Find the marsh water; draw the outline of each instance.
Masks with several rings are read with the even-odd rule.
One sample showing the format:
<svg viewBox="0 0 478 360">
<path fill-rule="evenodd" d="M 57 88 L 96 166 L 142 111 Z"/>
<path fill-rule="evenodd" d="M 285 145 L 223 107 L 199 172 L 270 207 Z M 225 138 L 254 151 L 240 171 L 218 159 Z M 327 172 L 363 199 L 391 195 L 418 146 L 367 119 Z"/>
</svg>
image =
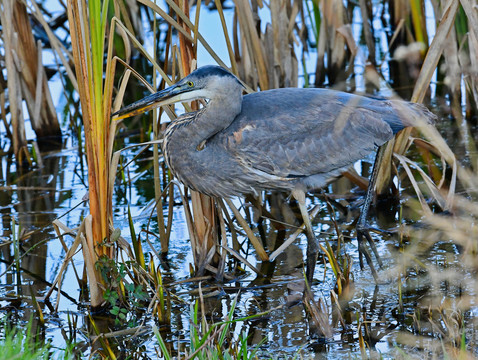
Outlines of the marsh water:
<svg viewBox="0 0 478 360">
<path fill-rule="evenodd" d="M 244 250 L 249 261 L 267 276 L 262 278 L 246 268 L 244 276 L 222 283 L 211 281 L 201 283 L 207 320 L 215 323 L 226 317 L 236 296 L 238 302 L 233 316 L 239 318 L 275 309 L 260 318 L 233 324 L 235 334 L 245 333 L 251 346 L 265 340 L 260 352 L 265 358 L 288 359 L 298 353 L 316 358 L 346 358 L 360 353 L 354 321 L 358 318 L 366 318 L 370 323 L 369 344 L 385 358 L 393 358 L 397 346 L 401 348 L 400 337 L 415 331 L 411 317 L 415 312 L 417 304 L 430 290 L 429 278 L 419 274 L 409 275 L 407 285 L 402 290 L 403 302 L 400 308 L 398 282 L 387 275 L 386 268 L 393 266 L 393 257 L 389 255 L 399 246 L 399 236 L 374 235 L 379 251 L 386 265 L 379 273 L 383 280 L 377 286 L 368 268 L 361 270 L 358 264 L 358 253 L 355 239 L 345 241 L 344 250 L 353 259 L 352 274 L 354 281 L 347 309 L 342 309 L 342 316 L 349 329 L 334 329 L 332 338 L 317 338 L 310 329 L 305 310 L 301 302 L 306 239 L 302 236 L 272 263 L 261 263 L 255 255 L 253 248 L 244 240 Z M 51 224 L 54 219 L 59 219 L 70 228 L 78 227 L 78 220 L 88 214 L 88 208 L 83 200 L 86 194 L 86 167 L 78 148 L 74 143 L 67 140 L 61 149 L 42 153 L 43 167 L 22 174 L 5 155 L 2 159 L 2 224 L 0 299 L 2 319 L 23 327 L 31 318 L 35 330 L 41 329 L 46 341 L 51 341 L 54 347 L 63 349 L 67 343 L 89 344 L 91 332 L 88 317 L 88 305 L 82 301 L 74 268 L 70 265 L 64 276 L 59 297 L 55 291 L 48 302 L 41 301 L 53 282 L 63 262 L 66 253 Z M 127 185 L 119 183 L 115 198 L 115 227 L 121 229 L 125 238 L 131 238 L 128 223 L 128 205 L 132 212 L 137 233 L 143 228 L 156 233 L 158 228 L 147 204 L 153 200 L 151 155 L 147 154 L 129 166 Z M 193 262 L 186 223 L 181 204 L 174 208 L 171 247 L 161 266 L 164 284 L 190 279 L 189 264 Z M 163 333 L 174 348 L 188 341 L 190 307 L 197 299 L 198 282 L 174 285 L 173 291 L 182 301 L 172 301 L 171 321 Z M 159 346 L 149 330 L 144 334 L 119 336 L 117 345 L 119 352 L 136 358 L 156 357 L 154 349 Z M 398 227 L 402 200 L 397 203 L 379 203 L 372 215 L 377 226 L 386 230 L 393 230 Z M 334 244 L 334 233 L 326 204 L 319 197 L 309 196 L 309 206 L 316 204 L 322 208 L 315 220 L 315 230 L 322 242 L 327 239 Z M 328 299 L 335 284 L 333 272 L 319 260 L 312 289 L 317 298 Z M 153 320 L 144 309 L 127 315 L 127 327 L 123 321 L 120 326 L 107 316 L 98 316 L 96 322 L 104 321 L 115 330 L 135 328 L 140 325 L 148 329 Z M 329 192 L 340 202 L 341 194 L 357 208 L 364 193 L 350 196 L 350 184 L 343 180 L 331 186 Z M 293 232 L 263 225 L 264 236 L 269 249 Z M 425 256 L 438 261 L 449 261 L 454 249 L 437 248 Z M 28 299 L 32 293 L 37 297 L 45 317 L 45 326 L 39 325 L 34 306 Z M 335 210 L 338 223 L 347 226 L 359 212 L 354 210 L 348 217 Z M 442 284 L 453 297 L 460 293 L 460 284 Z M 81 252 L 74 257 L 76 272 L 81 271 L 83 265 Z M 19 272 L 15 265 L 15 245 L 20 251 Z M 152 245 L 160 252 L 159 241 L 150 236 Z M 152 257 L 153 252 L 145 241 L 143 250 Z M 69 246 L 73 241 L 73 237 L 65 237 Z M 278 199 L 271 196 L 270 203 L 274 204 Z M 137 136 L 129 136 L 129 141 L 136 141 Z M 84 354 L 94 351 L 87 346 Z M 364 161 L 364 167 L 370 167 L 370 163 Z M 402 189 L 404 198 L 408 189 Z M 283 196 L 276 196 L 286 203 Z"/>
<path fill-rule="evenodd" d="M 372 233 L 385 265 L 379 272 L 381 280 L 376 284 L 368 267 L 360 269 L 353 222 L 358 215 L 364 193 L 343 177 L 326 188 L 328 203 L 320 193 L 308 195 L 308 207 L 320 207 L 314 222 L 315 233 L 324 247 L 326 239 L 333 247 L 338 246 L 334 222 L 340 225 L 343 236 L 342 252 L 352 259 L 352 283 L 346 304 L 338 314 L 330 293 L 335 287 L 335 277 L 323 253 L 319 259 L 311 288 L 317 299 L 324 303 L 329 314 L 332 332 L 330 336 L 318 336 L 311 328 L 308 316 L 302 302 L 303 274 L 306 240 L 302 235 L 272 263 L 261 263 L 244 234 L 238 229 L 243 256 L 265 276 L 259 276 L 245 265 L 243 275 L 221 282 L 210 280 L 200 282 L 191 277 L 190 266 L 193 261 L 185 216 L 178 196 L 174 208 L 172 233 L 169 253 L 160 259 L 155 256 L 161 249 L 157 237 L 158 229 L 152 206 L 154 199 L 152 153 L 149 149 L 139 155 L 136 149 L 125 151 L 123 163 L 131 162 L 116 183 L 114 198 L 114 225 L 127 240 L 131 240 L 127 210 L 132 214 L 136 234 L 142 233 L 143 249 L 147 258 L 160 265 L 164 284 L 174 284 L 168 288 L 173 294 L 170 323 L 158 325 L 162 335 L 171 348 L 181 353 L 189 340 L 191 306 L 198 298 L 199 282 L 203 294 L 204 314 L 208 322 L 217 322 L 226 318 L 233 304 L 237 300 L 234 315 L 237 319 L 265 312 L 263 316 L 233 323 L 231 332 L 236 336 L 245 333 L 250 349 L 259 344 L 258 358 L 289 359 L 299 354 L 304 358 L 359 358 L 362 354 L 358 338 L 359 324 L 366 323 L 367 333 L 362 334 L 369 346 L 365 356 L 391 358 L 403 353 L 411 357 L 435 346 L 436 330 L 416 327 L 417 308 L 424 309 L 441 294 L 449 301 L 458 301 L 465 290 L 468 273 L 454 283 L 434 281 L 421 269 L 408 269 L 406 279 L 402 282 L 388 270 L 396 266 L 393 254 L 400 250 L 403 239 L 399 231 L 404 225 L 419 226 L 420 218 L 414 210 L 413 199 L 417 197 L 405 176 L 400 179 L 398 195 L 378 200 L 370 215 L 373 225 L 390 233 Z M 42 340 L 51 343 L 55 349 L 63 349 L 69 344 L 74 344 L 77 351 L 87 358 L 101 345 L 93 340 L 89 309 L 76 280 L 82 276 L 83 262 L 81 252 L 77 253 L 63 276 L 60 295 L 55 291 L 45 299 L 63 263 L 66 251 L 52 224 L 57 219 L 73 230 L 90 211 L 85 198 L 87 194 L 87 167 L 80 139 L 69 122 L 64 119 L 64 137 L 59 146 L 48 149 L 44 146 L 35 167 L 26 170 L 18 166 L 9 154 L 2 154 L 0 173 L 0 206 L 2 217 L 2 234 L 0 240 L 0 319 L 24 328 L 29 321 Z M 113 336 L 110 342 L 121 358 L 157 358 L 158 343 L 150 329 L 155 321 L 145 302 L 117 323 L 111 314 L 94 314 L 95 324 L 109 331 L 134 330 Z M 293 226 L 281 226 L 257 217 L 257 209 L 246 207 L 251 226 L 270 252 L 290 236 L 299 224 L 295 217 L 297 206 L 282 194 L 265 194 L 266 209 Z M 459 130 L 450 118 L 445 99 L 441 98 L 432 86 L 431 108 L 441 118 L 437 126 L 459 158 L 469 156 L 458 135 Z M 460 261 L 459 250 L 445 242 L 418 256 L 450 269 Z M 146 129 L 137 124 L 118 134 L 117 148 L 146 141 L 149 135 Z M 373 162 L 373 154 L 353 166 L 360 173 L 367 177 Z M 36 297 L 45 319 L 44 325 L 40 323 L 32 295 Z M 59 113 L 63 111 L 67 101 L 60 92 L 57 96 Z M 475 304 L 474 311 L 466 313 L 463 322 L 472 321 L 478 311 Z M 477 331 L 472 327 L 467 336 L 477 342 Z M 64 236 L 67 248 L 74 242 L 72 236 Z M 363 73 L 358 72 L 355 82 L 359 89 Z M 409 156 L 419 162 L 420 157 L 411 149 Z M 236 206 L 244 205 L 243 199 L 234 199 Z M 2 148 L 6 148 L 9 141 L 2 138 Z M 477 126 L 469 123 L 471 130 Z"/>
</svg>

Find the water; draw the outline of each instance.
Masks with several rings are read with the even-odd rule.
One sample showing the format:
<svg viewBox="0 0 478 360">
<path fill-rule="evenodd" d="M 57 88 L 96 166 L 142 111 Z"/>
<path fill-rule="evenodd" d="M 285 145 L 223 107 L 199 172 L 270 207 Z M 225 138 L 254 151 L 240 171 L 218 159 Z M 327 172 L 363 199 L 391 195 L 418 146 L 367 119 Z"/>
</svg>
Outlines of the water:
<svg viewBox="0 0 478 360">
<path fill-rule="evenodd" d="M 324 302 L 332 332 L 330 337 L 319 336 L 314 331 L 302 301 L 303 275 L 306 241 L 302 235 L 271 264 L 261 262 L 243 234 L 239 235 L 243 253 L 249 263 L 268 276 L 258 276 L 245 265 L 243 274 L 225 282 L 207 281 L 201 283 L 204 299 L 204 315 L 209 324 L 225 319 L 237 297 L 234 319 L 273 310 L 259 318 L 236 322 L 231 325 L 231 334 L 236 339 L 244 333 L 251 348 L 265 340 L 259 352 L 261 358 L 289 359 L 299 352 L 304 358 L 331 359 L 361 357 L 360 336 L 367 344 L 367 357 L 397 358 L 398 349 L 413 358 L 440 348 L 443 333 L 448 333 L 446 319 L 465 324 L 467 342 L 476 345 L 476 288 L 473 284 L 473 273 L 461 267 L 460 248 L 447 238 L 425 251 L 415 253 L 420 262 L 434 265 L 433 271 L 417 266 L 400 269 L 398 252 L 410 242 L 395 234 L 391 236 L 372 234 L 386 266 L 380 273 L 380 282 L 376 285 L 369 269 L 359 267 L 357 245 L 352 229 L 363 194 L 343 178 L 326 188 L 334 205 L 331 212 L 319 196 L 308 196 L 308 207 L 321 206 L 314 226 L 322 245 L 328 240 L 334 248 L 338 244 L 332 220 L 336 219 L 344 236 L 342 249 L 353 261 L 351 272 L 353 281 L 348 291 L 340 301 L 335 301 L 330 291 L 336 290 L 336 281 L 330 265 L 322 253 L 317 266 L 312 289 L 316 300 Z M 49 298 L 44 299 L 63 263 L 66 252 L 51 222 L 57 219 L 73 230 L 88 213 L 88 208 L 83 199 L 87 191 L 86 161 L 74 136 L 69 136 L 60 148 L 42 154 L 43 166 L 29 171 L 18 170 L 8 155 L 1 156 L 0 197 L 3 230 L 0 241 L 0 318 L 22 327 L 32 318 L 34 332 L 39 331 L 55 348 L 63 349 L 67 343 L 77 343 L 81 353 L 87 357 L 99 347 L 99 342 L 93 343 L 87 303 L 81 294 L 77 276 L 82 276 L 83 262 L 81 253 L 76 254 L 62 277 L 61 296 L 55 290 Z M 140 230 L 158 233 L 156 218 L 148 205 L 154 199 L 152 157 L 150 152 L 134 160 L 137 150 L 125 151 L 124 163 L 131 161 L 126 173 L 127 183 L 118 180 L 114 198 L 114 225 L 127 240 L 131 240 L 128 222 L 128 206 L 132 212 L 136 234 L 141 234 L 144 252 L 158 264 L 154 251 L 160 251 L 160 243 L 154 236 Z M 169 347 L 182 354 L 189 340 L 190 307 L 198 298 L 198 281 L 193 281 L 167 287 L 174 295 L 171 302 L 171 321 L 160 328 Z M 190 265 L 193 261 L 184 211 L 179 202 L 174 206 L 170 250 L 160 266 L 164 283 L 169 284 L 190 279 Z M 410 183 L 404 178 L 400 183 L 400 198 L 380 202 L 371 215 L 375 225 L 385 230 L 395 230 L 404 223 L 421 226 L 421 218 L 409 208 L 415 195 Z M 149 332 L 136 336 L 120 336 L 110 342 L 122 357 L 129 355 L 135 358 L 156 358 L 157 340 Z M 141 324 L 148 329 L 154 322 L 145 302 L 137 307 L 137 312 L 129 312 L 121 325 L 113 323 L 110 315 L 96 314 L 95 323 L 104 332 L 124 330 L 126 321 L 133 327 Z M 265 220 L 262 229 L 252 222 L 256 235 L 263 234 L 267 250 L 271 251 L 294 231 L 294 226 L 284 229 Z M 282 198 L 273 196 L 268 200 L 281 206 L 267 206 L 270 213 L 279 214 L 292 225 L 299 225 L 294 215 L 295 206 Z M 440 122 L 440 129 L 454 149 L 463 150 L 454 125 Z M 364 90 L 363 72 L 365 60 L 359 57 L 356 63 L 358 90 Z M 145 132 L 122 136 L 123 145 L 141 142 L 148 136 Z M 34 304 L 30 299 L 32 292 L 37 297 L 46 321 L 44 326 L 39 324 Z M 373 157 L 354 165 L 364 176 L 368 175 Z M 14 238 L 19 239 L 20 271 L 15 267 Z M 216 16 L 204 10 L 202 20 L 206 23 Z M 359 33 L 359 13 L 354 12 L 355 34 Z M 438 310 L 456 309 L 456 314 L 445 316 Z M 72 246 L 74 239 L 70 236 L 63 236 L 66 246 Z M 412 151 L 410 157 L 418 161 L 420 156 Z M 462 304 L 466 301 L 473 303 L 468 308 Z M 388 69 L 386 62 L 383 69 L 387 75 Z M 438 104 L 444 99 L 434 99 Z M 152 246 L 144 240 L 147 236 Z M 383 25 L 374 23 L 378 29 Z"/>
<path fill-rule="evenodd" d="M 301 299 L 302 274 L 306 240 L 301 237 L 278 257 L 272 269 L 270 264 L 262 264 L 256 257 L 252 248 L 246 251 L 250 264 L 273 276 L 263 279 L 247 268 L 243 276 L 227 283 L 207 282 L 201 284 L 205 295 L 213 294 L 204 301 L 208 322 L 219 321 L 227 315 L 233 299 L 237 296 L 238 303 L 234 316 L 238 318 L 272 309 L 276 310 L 256 320 L 234 323 L 231 332 L 237 336 L 244 332 L 251 347 L 266 338 L 266 342 L 261 348 L 262 356 L 273 356 L 286 359 L 299 351 L 315 357 L 340 358 L 360 353 L 357 338 L 357 318 L 366 317 L 370 325 L 369 344 L 385 356 L 394 352 L 398 335 L 411 331 L 410 315 L 414 313 L 414 307 L 421 297 L 430 292 L 427 284 L 418 276 L 409 276 L 402 310 L 398 307 L 399 291 L 396 278 L 387 279 L 386 271 L 381 272 L 385 283 L 376 286 L 369 270 L 359 270 L 356 241 L 346 241 L 345 250 L 353 260 L 352 274 L 354 279 L 352 297 L 342 311 L 343 325 L 333 320 L 333 336 L 325 341 L 312 334 Z M 54 280 L 65 257 L 65 252 L 51 224 L 52 220 L 58 218 L 69 227 L 74 228 L 89 211 L 82 199 L 86 192 L 84 184 L 86 173 L 76 146 L 67 143 L 64 149 L 43 155 L 44 168 L 15 177 L 7 172 L 2 183 L 4 198 L 9 197 L 11 205 L 3 204 L 3 235 L 0 296 L 3 318 L 8 316 L 14 323 L 23 324 L 36 312 L 28 299 L 14 305 L 8 294 L 30 295 L 32 290 L 40 300 Z M 50 299 L 51 305 L 39 302 L 46 316 L 46 336 L 56 348 L 65 347 L 65 337 L 77 341 L 87 341 L 87 306 L 79 297 L 79 288 L 74 270 L 70 264 L 63 278 L 62 289 L 63 295 L 56 304 L 56 290 Z M 145 190 L 145 184 L 152 181 L 152 168 L 144 170 L 142 164 L 146 160 L 137 160 L 130 168 L 130 178 L 134 179 L 124 192 L 118 191 L 115 201 L 115 227 L 122 229 L 122 234 L 128 239 L 127 202 L 131 206 L 136 230 L 145 229 L 151 220 L 150 231 L 157 230 L 154 216 L 150 220 L 141 211 L 154 194 Z M 174 208 L 171 249 L 165 260 L 167 266 L 163 266 L 163 282 L 168 283 L 189 278 L 189 264 L 193 262 L 184 213 L 180 205 Z M 172 291 L 182 299 L 181 303 L 173 302 L 170 327 L 165 339 L 176 349 L 178 336 L 184 342 L 188 335 L 189 319 L 189 307 L 197 298 L 197 283 L 175 286 Z M 335 306 L 330 299 L 330 292 L 335 286 L 334 276 L 328 264 L 324 267 L 319 260 L 312 289 L 316 298 L 326 302 L 330 312 Z M 10 266 L 14 248 L 7 242 L 11 237 L 11 218 L 15 218 L 17 236 L 21 238 L 21 283 L 18 287 L 15 268 Z M 315 227 L 317 234 L 333 234 L 334 230 L 330 225 L 330 215 L 321 201 L 314 197 L 309 197 L 309 208 L 315 203 L 322 207 Z M 389 253 L 396 246 L 397 238 L 385 239 L 374 235 L 378 240 L 377 245 L 388 267 L 394 262 Z M 129 350 L 133 342 L 144 345 L 144 352 L 155 358 L 153 348 L 157 346 L 156 340 L 147 335 L 121 343 Z M 383 229 L 397 226 L 397 213 L 392 211 L 380 224 Z M 453 254 L 449 249 L 437 249 L 437 253 L 430 253 L 427 257 L 438 261 Z M 269 246 L 282 235 L 267 225 L 265 231 Z M 346 217 L 334 211 L 340 225 L 350 224 L 350 215 Z M 68 320 L 77 319 L 76 337 L 68 330 Z M 75 267 L 80 273 L 83 266 L 81 253 L 74 256 Z M 4 156 L 2 168 L 13 170 Z M 151 325 L 150 316 L 146 314 L 140 319 Z M 159 242 L 150 237 L 157 251 L 161 248 Z M 65 235 L 66 246 L 71 246 L 73 239 Z M 321 241 L 328 237 L 335 244 L 334 236 L 320 236 Z M 151 254 L 148 244 L 144 243 L 144 251 Z M 343 179 L 335 188 L 345 188 Z M 449 289 L 449 294 L 454 297 L 457 290 Z M 51 311 L 57 305 L 58 312 Z"/>
</svg>

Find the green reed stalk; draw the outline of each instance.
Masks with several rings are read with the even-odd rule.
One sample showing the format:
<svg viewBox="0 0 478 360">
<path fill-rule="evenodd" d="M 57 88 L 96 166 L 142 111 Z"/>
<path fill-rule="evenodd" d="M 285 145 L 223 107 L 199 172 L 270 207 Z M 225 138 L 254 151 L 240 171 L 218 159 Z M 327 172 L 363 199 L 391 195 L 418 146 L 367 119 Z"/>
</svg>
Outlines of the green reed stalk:
<svg viewBox="0 0 478 360">
<path fill-rule="evenodd" d="M 424 11 L 423 6 L 423 0 L 411 0 L 410 3 L 412 22 L 415 35 L 417 41 L 423 43 L 428 48 L 428 35 L 426 29 L 426 20 Z"/>
<path fill-rule="evenodd" d="M 68 16 L 70 28 L 73 54 L 84 125 L 86 151 L 88 167 L 89 195 L 90 214 L 86 219 L 86 239 L 83 243 L 83 251 L 89 279 L 91 304 L 94 308 L 103 302 L 103 291 L 99 285 L 101 278 L 95 266 L 98 257 L 105 256 L 112 258 L 112 247 L 104 246 L 109 237 L 109 229 L 112 207 L 110 187 L 112 183 L 109 178 L 112 152 L 112 139 L 114 127 L 110 122 L 112 83 L 111 58 L 111 48 L 109 53 L 105 81 L 103 80 L 105 71 L 104 66 L 106 29 L 109 0 L 91 0 L 86 4 L 86 0 L 69 0 L 68 5 Z"/>
</svg>

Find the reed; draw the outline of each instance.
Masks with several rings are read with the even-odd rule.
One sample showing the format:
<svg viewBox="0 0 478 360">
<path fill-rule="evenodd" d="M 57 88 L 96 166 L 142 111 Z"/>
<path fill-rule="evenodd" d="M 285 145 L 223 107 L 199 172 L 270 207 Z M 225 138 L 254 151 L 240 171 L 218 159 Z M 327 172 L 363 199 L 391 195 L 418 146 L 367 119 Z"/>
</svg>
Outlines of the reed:
<svg viewBox="0 0 478 360">
<path fill-rule="evenodd" d="M 207 267 L 213 267 L 217 269 L 219 258 L 217 254 L 216 246 L 218 243 L 218 229 L 216 204 L 214 199 L 206 195 L 191 190 L 191 203 L 194 219 L 194 232 L 195 236 L 190 239 L 196 243 L 192 245 L 195 265 L 196 269 L 196 275 L 200 276 L 204 274 Z M 195 23 L 193 27 L 188 27 L 184 20 L 189 19 L 189 3 L 176 0 L 177 5 L 182 4 L 181 10 L 184 16 L 179 16 L 181 20 L 179 21 L 185 30 L 193 33 L 193 41 L 189 41 L 183 34 L 179 35 L 179 60 L 180 73 L 185 76 L 195 69 L 197 61 L 197 44 L 199 20 L 201 5 L 201 1 L 197 3 Z M 198 103 L 192 105 L 192 110 L 198 110 Z"/>
<path fill-rule="evenodd" d="M 73 0 L 68 2 L 68 17 L 70 24 L 72 47 L 82 113 L 85 135 L 85 144 L 88 167 L 89 200 L 90 214 L 85 219 L 85 233 L 82 247 L 88 276 L 90 293 L 90 299 L 92 307 L 98 307 L 104 302 L 101 277 L 96 266 L 98 259 L 104 257 L 113 258 L 113 248 L 109 242 L 112 208 L 112 182 L 109 176 L 114 132 L 114 127 L 110 121 L 112 90 L 111 54 L 104 68 L 106 29 L 108 15 L 109 1 L 92 0 L 87 3 L 85 0 Z"/>
<path fill-rule="evenodd" d="M 11 139 L 14 153 L 19 164 L 27 164 L 32 165 L 32 156 L 29 152 L 25 129 L 25 120 L 29 117 L 31 126 L 36 134 L 38 143 L 51 146 L 56 142 L 60 143 L 61 130 L 51 96 L 43 63 L 42 55 L 43 51 L 41 42 L 34 39 L 29 15 L 25 3 L 17 0 L 5 2 L 0 15 L 0 21 L 2 25 L 2 40 L 5 51 L 5 67 L 7 79 L 9 109 L 6 105 L 4 98 L 2 102 L 2 113 L 3 121 L 7 131 L 7 136 Z M 22 105 L 24 101 L 29 112 L 25 113 Z M 10 125 L 5 115 L 9 113 L 11 118 Z"/>
<path fill-rule="evenodd" d="M 5 49 L 5 65 L 8 75 L 7 84 L 9 92 L 9 103 L 11 118 L 11 130 L 9 131 L 12 137 L 13 150 L 19 163 L 29 157 L 27 148 L 25 128 L 24 127 L 24 116 L 21 107 L 21 83 L 19 71 L 16 68 L 13 51 L 16 45 L 13 23 L 9 20 L 13 18 L 13 3 L 8 1 L 3 4 L 3 11 L 0 11 L 0 19 L 3 27 L 2 32 L 2 38 Z M 7 113 L 5 103 L 5 99 L 3 99 L 2 112 L 5 124 L 7 122 L 5 114 Z"/>
<path fill-rule="evenodd" d="M 25 4 L 19 1 L 14 1 L 13 22 L 19 41 L 15 49 L 16 53 L 23 65 L 20 71 L 22 82 L 22 96 L 25 100 L 30 117 L 32 127 L 38 139 L 50 137 L 48 141 L 52 142 L 53 138 L 62 136 L 55 108 L 54 107 L 47 81 L 46 73 L 42 63 L 42 45 L 40 41 L 35 42 L 29 17 Z"/>
</svg>

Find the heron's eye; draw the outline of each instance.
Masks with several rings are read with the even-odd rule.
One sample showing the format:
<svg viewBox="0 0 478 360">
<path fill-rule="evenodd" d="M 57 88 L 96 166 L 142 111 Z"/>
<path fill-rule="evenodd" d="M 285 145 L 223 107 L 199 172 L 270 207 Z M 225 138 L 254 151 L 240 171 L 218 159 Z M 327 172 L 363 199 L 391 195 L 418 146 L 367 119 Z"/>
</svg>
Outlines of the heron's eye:
<svg viewBox="0 0 478 360">
<path fill-rule="evenodd" d="M 193 87 L 194 85 L 195 84 L 191 81 L 188 81 L 187 84 L 189 87 Z"/>
</svg>

